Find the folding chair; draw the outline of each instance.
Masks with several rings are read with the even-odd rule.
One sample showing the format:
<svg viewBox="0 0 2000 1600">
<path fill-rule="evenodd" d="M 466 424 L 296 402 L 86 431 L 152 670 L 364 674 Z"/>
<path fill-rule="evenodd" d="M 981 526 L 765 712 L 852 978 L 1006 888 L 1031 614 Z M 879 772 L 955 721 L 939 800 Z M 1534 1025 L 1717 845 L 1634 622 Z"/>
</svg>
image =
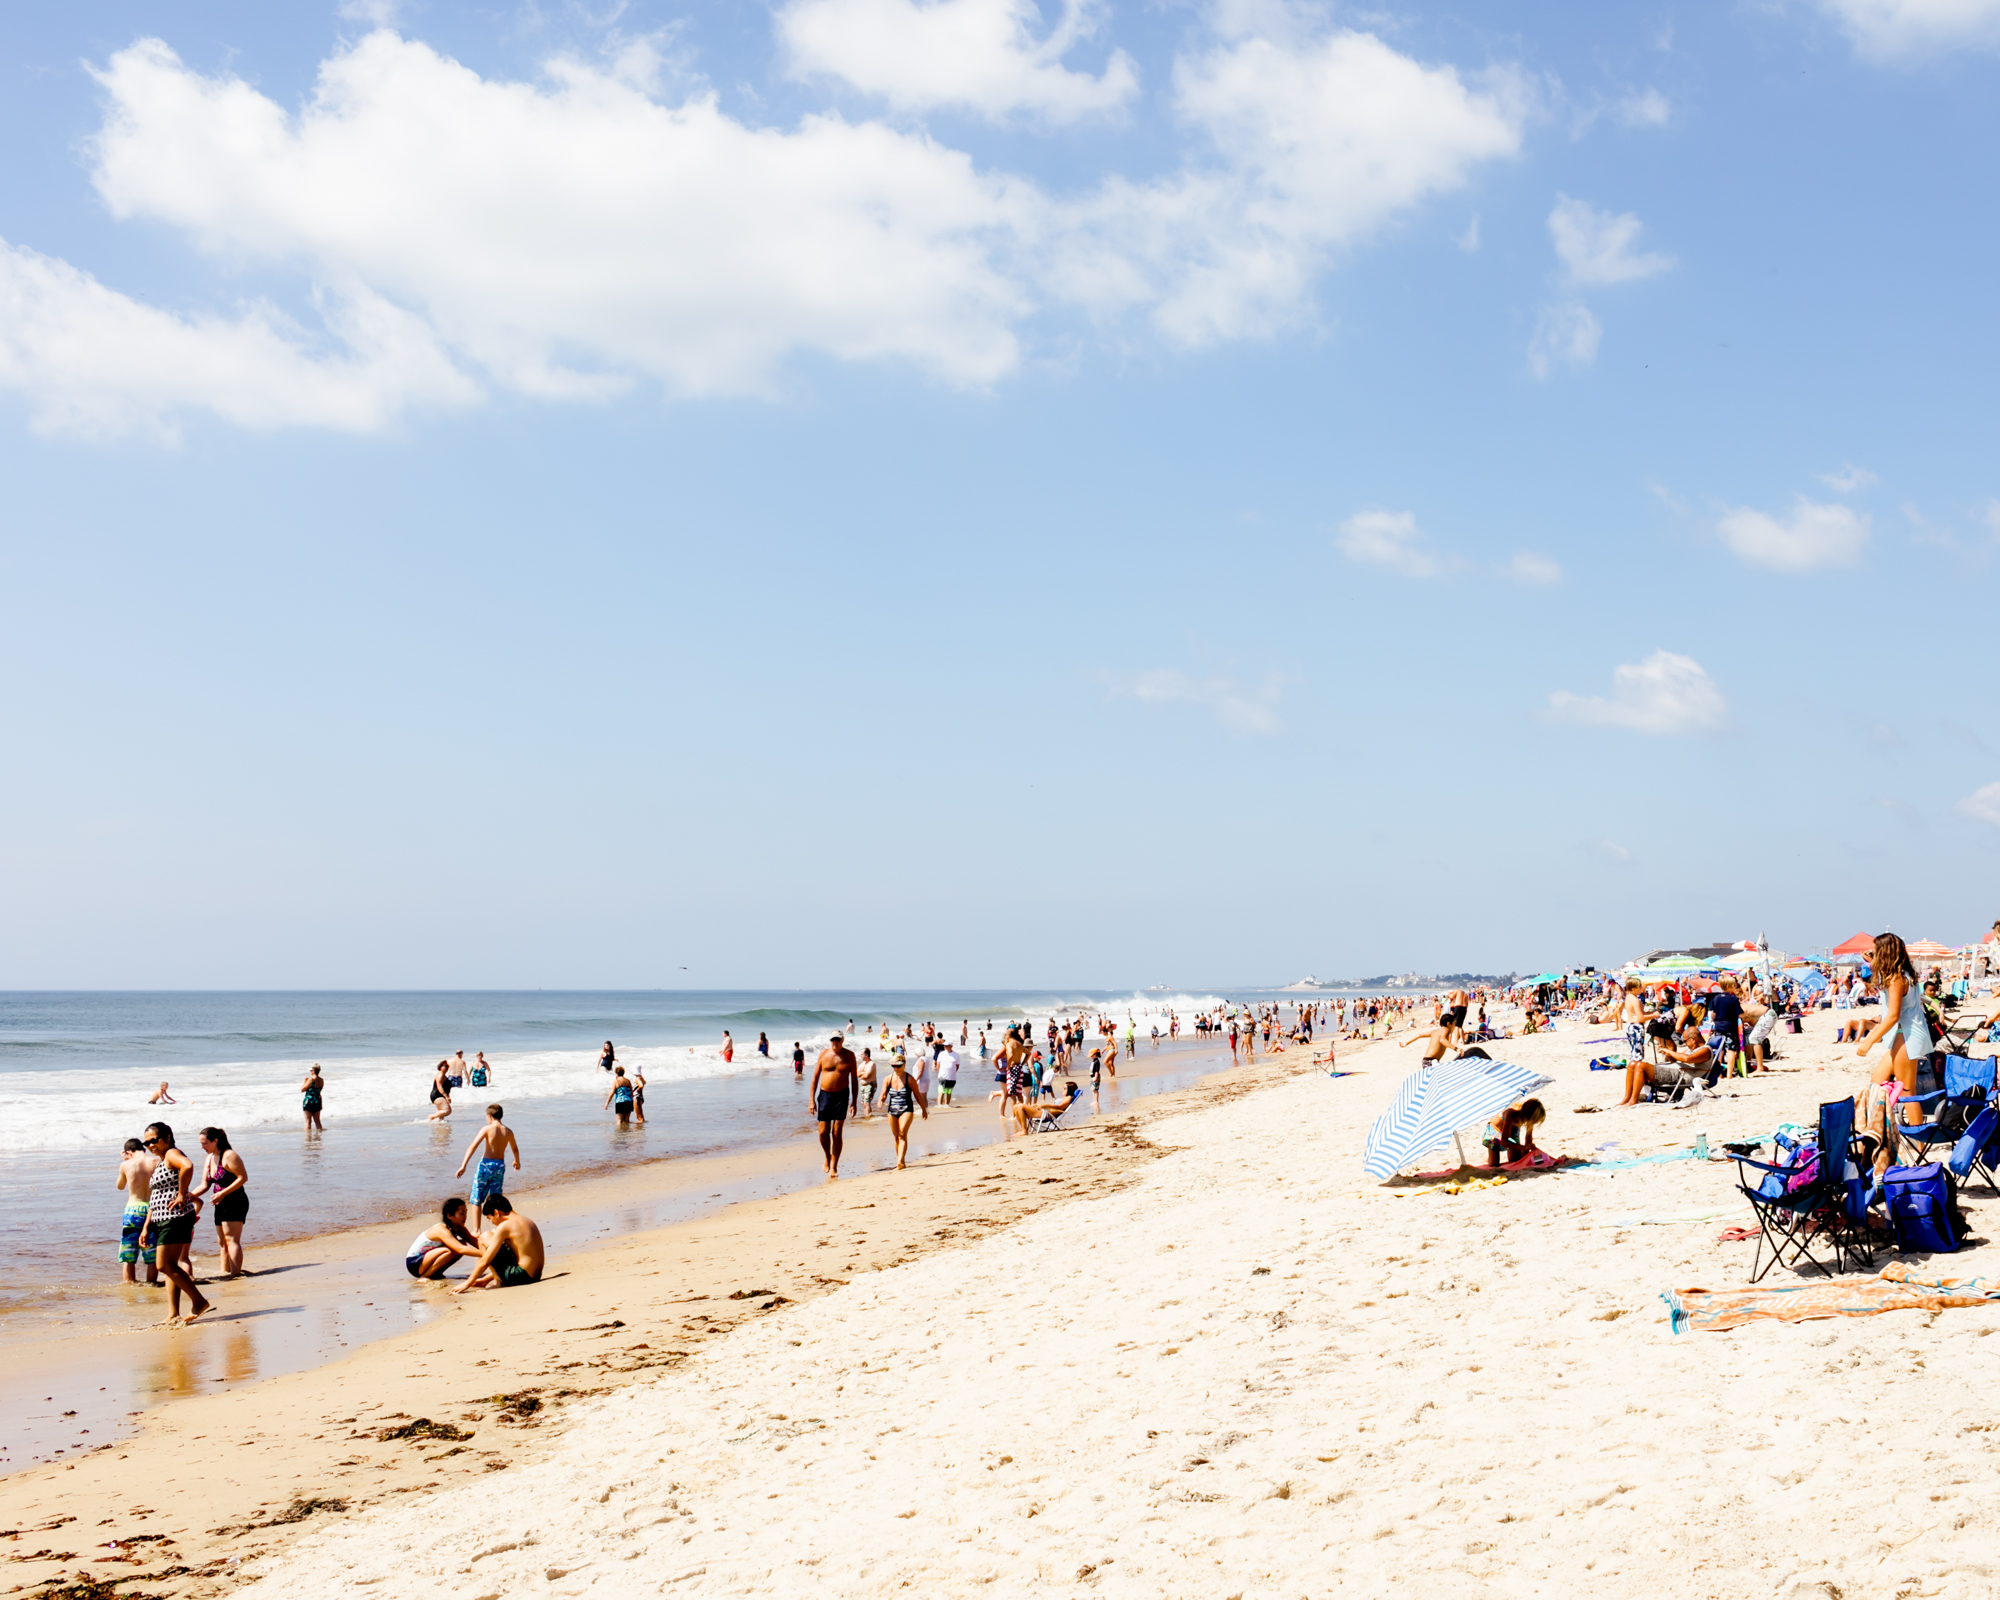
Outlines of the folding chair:
<svg viewBox="0 0 2000 1600">
<path fill-rule="evenodd" d="M 1061 1118 L 1081 1097 L 1079 1092 L 1072 1092 L 1069 1097 L 1062 1106 L 1044 1111 L 1028 1123 L 1028 1132 L 1045 1132 L 1062 1131 Z"/>
<path fill-rule="evenodd" d="M 1815 1168 L 1810 1177 L 1799 1178 L 1804 1166 L 1781 1166 L 1738 1155 L 1739 1188 L 1751 1204 L 1761 1232 L 1750 1281 L 1754 1284 L 1773 1268 L 1782 1265 L 1799 1271 L 1802 1262 L 1830 1275 L 1845 1270 L 1848 1256 L 1873 1260 L 1867 1237 L 1865 1174 L 1872 1163 L 1872 1141 L 1855 1139 L 1853 1101 L 1844 1099 L 1821 1105 Z M 1812 1252 L 1813 1242 L 1832 1250 L 1832 1268 Z"/>
<path fill-rule="evenodd" d="M 1993 1097 L 1995 1085 L 1995 1058 L 1972 1058 L 1952 1053 L 1945 1058 L 1942 1087 L 1927 1094 L 1901 1097 L 1896 1104 L 1896 1114 L 1905 1105 L 1922 1107 L 1929 1120 L 1914 1126 L 1898 1122 L 1895 1131 L 1899 1139 L 1905 1139 L 1921 1147 L 1923 1162 L 1932 1159 L 1931 1146 L 1956 1143 L 1970 1123 Z"/>
<path fill-rule="evenodd" d="M 1946 1165 L 1961 1186 L 1969 1182 L 1975 1172 L 1979 1172 L 1988 1186 L 2000 1193 L 2000 1108 L 1989 1104 L 1979 1111 L 1956 1142 Z"/>
</svg>

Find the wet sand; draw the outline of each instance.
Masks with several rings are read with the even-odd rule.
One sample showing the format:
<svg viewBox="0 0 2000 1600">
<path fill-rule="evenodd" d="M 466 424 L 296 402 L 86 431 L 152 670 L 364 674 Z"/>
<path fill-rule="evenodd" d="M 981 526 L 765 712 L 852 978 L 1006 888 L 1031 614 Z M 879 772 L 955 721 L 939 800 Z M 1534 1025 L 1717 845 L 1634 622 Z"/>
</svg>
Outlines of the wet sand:
<svg viewBox="0 0 2000 1600">
<path fill-rule="evenodd" d="M 165 1401 L 221 1391 L 322 1365 L 380 1339 L 425 1327 L 438 1315 L 442 1291 L 410 1280 L 400 1266 L 407 1242 L 437 1217 L 430 1209 L 370 1225 L 268 1245 L 259 1243 L 253 1211 L 247 1278 L 214 1282 L 213 1229 L 198 1229 L 197 1275 L 219 1309 L 193 1330 L 151 1327 L 165 1312 L 165 1291 L 121 1286 L 111 1277 L 49 1297 L 46 1305 L 2 1323 L 7 1358 L 0 1379 L 0 1474 L 91 1450 L 129 1435 L 146 1409 Z M 509 1175 L 509 1193 L 537 1220 L 556 1260 L 618 1237 L 713 1213 L 736 1203 L 816 1187 L 822 1180 L 816 1139 L 788 1097 L 778 1125 L 784 1141 L 701 1157 L 628 1164 L 613 1171 L 535 1181 L 535 1170 Z M 913 1125 L 913 1161 L 984 1147 L 1004 1137 L 987 1074 L 962 1077 L 958 1102 Z M 1182 1089 L 1228 1061 L 1226 1047 L 1187 1043 L 1142 1054 L 1101 1092 L 1102 1114 L 1113 1115 L 1149 1096 Z M 844 1170 L 853 1175 L 885 1167 L 893 1160 L 886 1124 L 879 1116 L 851 1123 Z M 475 1124 L 464 1114 L 454 1117 L 447 1178 Z M 656 1121 L 677 1101 L 649 1096 Z M 1086 1123 L 1091 1115 L 1088 1090 L 1071 1118 Z"/>
<path fill-rule="evenodd" d="M 724 1209 L 666 1227 L 634 1231 L 581 1253 L 552 1252 L 550 1275 L 535 1289 L 454 1297 L 402 1277 L 400 1230 L 370 1230 L 343 1237 L 341 1262 L 323 1259 L 316 1271 L 376 1269 L 373 1311 L 408 1316 L 410 1300 L 383 1292 L 381 1245 L 391 1245 L 397 1284 L 414 1288 L 426 1321 L 308 1370 L 235 1385 L 184 1357 L 188 1377 L 207 1375 L 210 1390 L 149 1411 L 135 1437 L 85 1448 L 0 1481 L 0 1521 L 17 1581 L 31 1585 L 84 1571 L 100 1579 L 129 1575 L 151 1594 L 211 1594 L 233 1586 L 237 1570 L 323 1519 L 408 1494 L 477 1482 L 528 1459 L 543 1429 L 579 1398 L 613 1392 L 680 1364 L 720 1336 L 866 1276 L 988 1235 L 1065 1198 L 1113 1192 L 1158 1152 L 1143 1136 L 1145 1120 L 1296 1069 L 1297 1053 L 1195 1088 L 1173 1087 L 1192 1067 L 1227 1065 L 1227 1051 L 1189 1053 L 1168 1072 L 1120 1080 L 1124 1106 L 1061 1133 L 935 1154 L 899 1173 L 886 1169 L 886 1127 L 856 1129 L 854 1177 L 728 1205 L 726 1189 L 701 1198 Z M 279 1318 L 250 1316 L 238 1323 L 121 1337 L 127 1351 L 143 1340 L 149 1363 L 175 1367 L 174 1350 L 221 1345 L 208 1359 L 225 1367 L 238 1330 Z M 971 1133 L 998 1134 L 998 1116 L 982 1101 L 964 1112 Z M 782 1183 L 787 1171 L 778 1161 L 741 1181 Z M 578 1184 L 563 1199 L 590 1216 L 591 1190 Z M 525 1205 L 523 1210 L 561 1222 L 561 1205 Z M 451 1516 L 472 1515 L 479 1499 L 459 1499 Z M 382 1437 L 425 1419 L 416 1437 Z"/>
</svg>

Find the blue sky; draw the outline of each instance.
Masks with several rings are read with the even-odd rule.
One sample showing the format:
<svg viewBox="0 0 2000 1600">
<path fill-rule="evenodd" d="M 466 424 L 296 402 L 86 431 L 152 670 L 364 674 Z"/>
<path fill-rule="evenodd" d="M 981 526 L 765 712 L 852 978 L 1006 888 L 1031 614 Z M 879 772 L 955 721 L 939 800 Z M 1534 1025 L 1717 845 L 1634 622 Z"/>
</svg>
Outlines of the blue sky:
<svg viewBox="0 0 2000 1600">
<path fill-rule="evenodd" d="M 2000 913 L 2000 732 L 1985 695 L 2000 513 L 1994 320 L 2000 0 L 1843 0 L 1693 9 L 1487 4 L 1453 9 L 933 0 L 509 8 L 433 4 L 15 8 L 0 20 L 0 560 L 6 784 L 0 787 L 0 987 L 1202 984 L 1620 959 L 1657 944 L 1755 935 L 1804 948 L 1869 928 L 1957 942 Z"/>
</svg>

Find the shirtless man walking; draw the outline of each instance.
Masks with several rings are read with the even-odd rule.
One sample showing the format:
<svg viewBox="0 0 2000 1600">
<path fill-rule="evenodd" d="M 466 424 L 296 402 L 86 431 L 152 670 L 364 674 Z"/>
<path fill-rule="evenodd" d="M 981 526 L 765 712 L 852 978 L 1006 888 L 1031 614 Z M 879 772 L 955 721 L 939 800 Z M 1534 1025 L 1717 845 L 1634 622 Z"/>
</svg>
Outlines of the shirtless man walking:
<svg viewBox="0 0 2000 1600">
<path fill-rule="evenodd" d="M 819 1140 L 825 1159 L 825 1171 L 829 1179 L 838 1179 L 837 1169 L 843 1145 L 844 1126 L 850 1107 L 857 1070 L 856 1056 L 844 1046 L 841 1034 L 834 1034 L 817 1059 L 811 1086 Z"/>
</svg>

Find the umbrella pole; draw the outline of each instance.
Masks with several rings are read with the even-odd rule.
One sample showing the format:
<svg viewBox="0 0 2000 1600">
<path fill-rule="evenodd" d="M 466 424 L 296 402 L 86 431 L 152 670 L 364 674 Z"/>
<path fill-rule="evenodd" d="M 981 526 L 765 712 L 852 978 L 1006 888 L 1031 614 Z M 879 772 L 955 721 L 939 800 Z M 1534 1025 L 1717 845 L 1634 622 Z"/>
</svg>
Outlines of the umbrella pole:
<svg viewBox="0 0 2000 1600">
<path fill-rule="evenodd" d="M 1469 1167 L 1471 1164 L 1465 1154 L 1460 1133 L 1455 1132 L 1453 1137 L 1459 1158 L 1460 1167 Z"/>
</svg>

